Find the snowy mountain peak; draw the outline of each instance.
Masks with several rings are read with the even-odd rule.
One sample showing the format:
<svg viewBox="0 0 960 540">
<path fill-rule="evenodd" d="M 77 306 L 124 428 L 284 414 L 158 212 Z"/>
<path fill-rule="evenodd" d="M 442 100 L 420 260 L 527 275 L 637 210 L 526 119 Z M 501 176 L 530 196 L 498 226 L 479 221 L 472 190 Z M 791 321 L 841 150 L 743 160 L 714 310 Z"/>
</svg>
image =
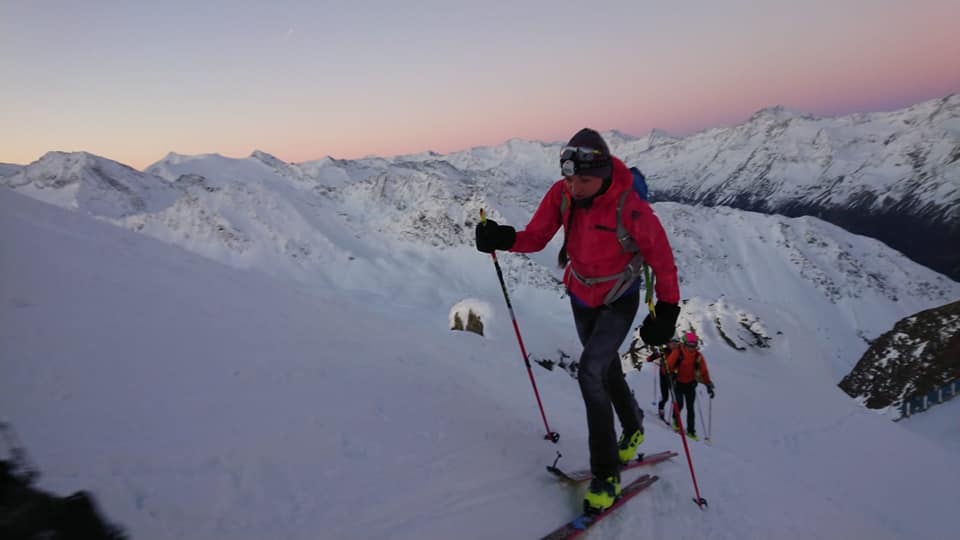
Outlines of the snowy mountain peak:
<svg viewBox="0 0 960 540">
<path fill-rule="evenodd" d="M 148 167 L 144 170 L 148 171 L 153 167 L 157 165 L 167 164 L 176 165 L 182 164 L 188 162 L 202 160 L 231 160 L 236 158 L 230 158 L 217 153 L 187 154 L 182 154 L 174 152 L 170 152 L 159 161 Z"/>
<path fill-rule="evenodd" d="M 652 139 L 654 138 L 671 139 L 676 139 L 680 138 L 671 134 L 667 131 L 659 128 L 654 128 L 649 131 L 648 137 Z"/>
<path fill-rule="evenodd" d="M 602 135 L 610 147 L 623 145 L 640 139 L 638 137 L 613 129 L 601 133 Z"/>
<path fill-rule="evenodd" d="M 266 152 L 259 150 L 254 150 L 249 157 L 259 160 L 271 166 L 284 166 L 288 164 L 273 155 Z"/>
<path fill-rule="evenodd" d="M 121 165 L 106 158 L 84 151 L 75 151 L 71 152 L 59 151 L 49 151 L 36 161 L 30 165 L 35 168 L 41 168 L 47 171 L 60 172 L 58 171 L 75 172 L 81 168 L 88 166 L 96 166 L 108 162 Z"/>
<path fill-rule="evenodd" d="M 668 132 L 661 129 L 655 128 L 650 131 L 646 137 L 646 149 L 650 149 L 659 146 L 673 144 L 681 140 L 680 138 L 672 135 Z"/>
<path fill-rule="evenodd" d="M 532 143 L 536 143 L 536 141 L 532 141 L 516 137 L 512 137 L 503 142 L 502 145 L 508 148 L 525 147 Z"/>
<path fill-rule="evenodd" d="M 960 93 L 953 93 L 942 98 L 927 101 L 915 104 L 902 110 L 885 113 L 865 113 L 859 116 L 865 116 L 869 117 L 875 115 L 880 114 L 898 118 L 906 122 L 922 121 L 933 122 L 940 120 L 942 116 L 951 117 L 956 117 L 958 108 L 960 110 Z M 953 131 L 958 131 L 960 128 L 954 121 L 945 127 Z"/>
<path fill-rule="evenodd" d="M 138 171 L 126 165 L 86 152 L 71 152 L 51 151 L 11 176 L 0 179 L 2 183 L 43 201 L 65 207 L 78 209 L 98 217 L 116 218 L 160 209 L 172 204 L 178 193 L 173 187 L 159 178 Z"/>
<path fill-rule="evenodd" d="M 960 251 L 945 255 L 942 245 L 960 245 L 960 99 L 955 94 L 898 111 L 820 118 L 775 106 L 756 112 L 745 124 L 701 132 L 666 145 L 626 145 L 618 149 L 629 164 L 639 166 L 646 174 L 657 199 L 710 206 L 726 205 L 742 209 L 793 216 L 814 215 L 855 232 L 878 238 L 922 263 L 960 280 Z"/>
<path fill-rule="evenodd" d="M 191 159 L 193 156 L 185 154 L 181 154 L 171 151 L 161 159 L 158 163 L 162 162 L 171 163 L 180 163 L 188 159 Z"/>
<path fill-rule="evenodd" d="M 301 181 L 303 177 L 303 171 L 298 166 L 286 162 L 268 153 L 256 149 L 250 156 L 250 159 L 255 160 L 262 163 L 273 170 L 278 173 Z"/>
<path fill-rule="evenodd" d="M 755 112 L 746 123 L 759 122 L 772 120 L 777 121 L 789 120 L 795 118 L 801 118 L 807 120 L 814 120 L 817 118 L 812 115 L 791 109 L 781 105 L 777 105 L 769 107 L 763 108 Z"/>
</svg>

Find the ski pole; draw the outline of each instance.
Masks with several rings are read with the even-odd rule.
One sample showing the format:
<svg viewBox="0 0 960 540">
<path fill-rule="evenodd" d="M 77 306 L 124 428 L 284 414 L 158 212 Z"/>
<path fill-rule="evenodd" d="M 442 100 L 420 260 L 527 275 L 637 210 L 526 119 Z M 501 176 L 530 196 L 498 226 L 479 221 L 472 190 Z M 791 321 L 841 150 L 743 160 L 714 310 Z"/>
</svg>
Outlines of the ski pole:
<svg viewBox="0 0 960 540">
<path fill-rule="evenodd" d="M 713 399 L 711 398 L 708 405 L 708 422 L 707 437 L 707 441 L 712 441 L 712 403 Z"/>
<path fill-rule="evenodd" d="M 510 314 L 515 332 L 523 358 L 540 412 L 546 431 L 544 439 L 557 443 L 559 439 L 559 434 L 550 430 L 535 381 L 527 353 L 521 337 L 518 325 L 507 290 L 501 268 L 498 261 L 495 251 L 491 254 L 508 310 Z M 484 211 L 481 207 L 480 212 L 481 225 L 486 226 L 486 216 Z"/>
<path fill-rule="evenodd" d="M 658 375 L 661 382 L 662 382 L 666 376 L 669 384 L 668 363 L 667 365 L 668 350 L 664 345 L 656 349 L 661 353 L 660 361 L 661 363 Z M 673 398 L 669 390 L 669 385 L 666 395 L 663 395 L 661 385 L 660 400 L 665 403 L 669 400 L 671 412 L 672 410 Z M 660 416 L 661 420 L 669 425 L 670 423 L 667 419 L 667 415 L 665 412 L 664 415 Z M 658 407 L 658 417 L 661 410 L 658 401 L 656 404 Z"/>
<path fill-rule="evenodd" d="M 652 378 L 654 390 L 653 393 L 654 400 L 651 404 L 652 406 L 656 406 L 658 402 L 657 378 L 657 373 L 650 370 L 653 374 Z"/>
<path fill-rule="evenodd" d="M 711 441 L 710 439 L 709 432 L 706 428 L 704 422 L 704 418 L 702 412 L 701 403 L 702 399 L 702 395 L 698 395 L 699 399 L 696 400 L 697 414 L 700 418 L 701 426 L 701 430 L 705 435 L 705 443 L 709 445 Z"/>
<path fill-rule="evenodd" d="M 670 385 L 671 392 L 673 399 L 674 421 L 678 426 L 692 479 L 696 497 L 692 500 L 702 509 L 708 502 L 700 496 L 696 478 L 682 421 L 680 417 L 680 411 L 678 401 L 678 393 L 674 382 L 671 378 Z M 692 405 L 688 402 L 685 406 L 689 407 Z"/>
</svg>

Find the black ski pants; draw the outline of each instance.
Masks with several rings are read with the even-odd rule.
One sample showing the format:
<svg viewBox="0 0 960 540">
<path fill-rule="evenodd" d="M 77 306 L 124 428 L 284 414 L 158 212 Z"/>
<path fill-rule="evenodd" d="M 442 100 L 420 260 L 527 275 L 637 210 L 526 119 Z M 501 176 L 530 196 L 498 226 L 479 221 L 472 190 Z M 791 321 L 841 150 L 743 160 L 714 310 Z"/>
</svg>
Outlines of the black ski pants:
<svg viewBox="0 0 960 540">
<path fill-rule="evenodd" d="M 677 382 L 675 386 L 676 388 L 676 397 L 678 410 L 686 407 L 686 423 L 684 427 L 688 433 L 695 433 L 695 413 L 694 406 L 696 395 L 696 390 L 697 382 L 693 381 L 688 383 Z"/>
<path fill-rule="evenodd" d="M 661 399 L 658 404 L 658 410 L 663 410 L 667 402 L 670 398 L 670 383 L 669 376 L 661 367 L 659 374 L 660 393 Z M 665 358 L 661 361 L 666 362 Z"/>
<path fill-rule="evenodd" d="M 589 438 L 591 469 L 594 475 L 602 478 L 619 474 L 618 448 L 613 415 L 615 410 L 623 431 L 629 433 L 642 429 L 643 413 L 639 408 L 625 379 L 620 359 L 619 348 L 630 330 L 639 305 L 639 291 L 625 295 L 611 304 L 594 308 L 584 307 L 571 298 L 574 319 L 579 338 L 584 348 L 579 363 L 578 380 L 586 410 Z"/>
</svg>

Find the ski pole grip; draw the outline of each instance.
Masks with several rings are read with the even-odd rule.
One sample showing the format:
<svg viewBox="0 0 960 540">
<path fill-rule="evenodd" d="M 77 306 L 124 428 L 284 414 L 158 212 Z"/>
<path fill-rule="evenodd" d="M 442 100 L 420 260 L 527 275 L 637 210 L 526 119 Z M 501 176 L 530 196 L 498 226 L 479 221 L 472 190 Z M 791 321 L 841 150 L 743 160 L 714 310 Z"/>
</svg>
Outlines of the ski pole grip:
<svg viewBox="0 0 960 540">
<path fill-rule="evenodd" d="M 486 216 L 485 212 L 483 208 L 481 208 L 480 211 L 480 219 L 481 223 L 485 225 L 486 223 Z"/>
</svg>

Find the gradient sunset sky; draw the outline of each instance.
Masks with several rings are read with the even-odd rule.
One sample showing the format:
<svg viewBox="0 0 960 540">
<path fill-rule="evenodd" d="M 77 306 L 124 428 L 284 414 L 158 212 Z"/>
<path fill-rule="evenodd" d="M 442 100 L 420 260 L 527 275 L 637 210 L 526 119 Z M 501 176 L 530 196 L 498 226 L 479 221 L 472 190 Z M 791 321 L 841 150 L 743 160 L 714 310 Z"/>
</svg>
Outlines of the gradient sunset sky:
<svg viewBox="0 0 960 540">
<path fill-rule="evenodd" d="M 757 109 L 778 104 L 819 115 L 889 110 L 960 91 L 960 0 L 648 1 L 416 1 L 168 0 L 147 3 L 133 0 L 0 0 L 0 162 L 27 164 L 50 150 L 89 151 L 142 169 L 172 151 L 184 154 L 217 153 L 241 158 L 257 148 L 288 161 L 455 150 L 499 143 L 513 137 L 550 141 L 566 140 L 583 125 L 641 135 L 656 127 L 678 135 L 744 122 Z"/>
</svg>

